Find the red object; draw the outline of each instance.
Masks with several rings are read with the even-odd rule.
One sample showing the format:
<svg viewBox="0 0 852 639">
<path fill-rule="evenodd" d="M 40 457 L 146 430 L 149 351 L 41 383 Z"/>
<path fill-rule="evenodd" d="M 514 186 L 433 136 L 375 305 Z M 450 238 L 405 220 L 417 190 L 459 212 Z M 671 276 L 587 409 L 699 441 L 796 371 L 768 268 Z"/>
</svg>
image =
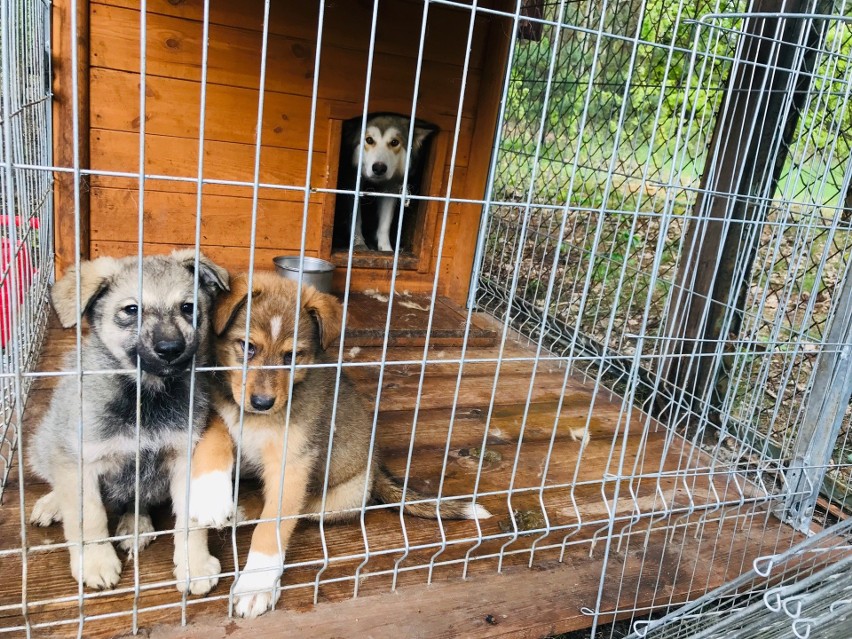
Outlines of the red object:
<svg viewBox="0 0 852 639">
<path fill-rule="evenodd" d="M 37 270 L 33 266 L 28 243 L 18 239 L 16 247 L 13 247 L 8 230 L 0 240 L 0 300 L 0 347 L 5 347 L 7 341 L 13 332 L 12 321 L 13 305 L 18 306 L 22 304 L 27 293 L 33 284 Z M 13 279 L 14 275 L 11 262 L 17 248 L 17 255 L 16 260 L 18 283 L 17 300 L 13 300 Z M 9 216 L 0 216 L 0 229 L 4 226 L 8 229 L 9 225 Z M 17 215 L 14 219 L 15 226 L 19 227 L 28 221 Z M 38 229 L 38 223 L 37 219 L 28 220 L 30 228 Z"/>
</svg>

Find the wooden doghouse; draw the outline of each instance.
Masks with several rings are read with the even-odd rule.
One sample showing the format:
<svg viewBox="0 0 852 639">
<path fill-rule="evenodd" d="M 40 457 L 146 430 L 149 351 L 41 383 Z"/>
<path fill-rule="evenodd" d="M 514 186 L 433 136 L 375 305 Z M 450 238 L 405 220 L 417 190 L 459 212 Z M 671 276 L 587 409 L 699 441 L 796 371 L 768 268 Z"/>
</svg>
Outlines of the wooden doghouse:
<svg viewBox="0 0 852 639">
<path fill-rule="evenodd" d="M 332 254 L 335 194 L 322 191 L 336 186 L 343 122 L 363 114 L 374 3 L 366 0 L 330 0 L 324 12 L 314 130 L 310 131 L 319 11 L 317 2 L 274 2 L 271 7 L 262 121 L 259 183 L 276 186 L 259 188 L 255 266 L 272 269 L 272 256 L 298 253 L 301 245 L 307 167 L 310 159 L 312 170 L 305 233 L 305 253 L 345 264 L 345 255 Z M 77 6 L 79 159 L 84 175 L 80 198 L 80 251 L 83 257 L 135 254 L 138 250 L 139 177 L 140 165 L 140 9 L 134 0 L 59 1 L 54 11 L 55 161 L 58 167 L 73 167 L 74 155 L 70 7 Z M 145 139 L 144 250 L 152 254 L 195 243 L 198 181 L 204 9 L 203 0 L 148 0 L 146 15 Z M 201 201 L 201 249 L 229 268 L 247 268 L 250 250 L 253 179 L 263 37 L 263 2 L 259 0 L 211 0 L 202 169 L 203 178 L 244 184 L 205 183 Z M 452 198 L 481 200 L 485 192 L 512 24 L 509 19 L 478 11 L 474 23 L 456 158 L 450 158 L 472 14 L 465 7 L 431 4 L 428 9 L 415 116 L 438 126 L 424 165 L 422 196 L 446 197 L 452 166 Z M 442 255 L 438 258 L 444 201 L 423 201 L 418 208 L 412 246 L 400 256 L 397 287 L 414 291 L 431 290 L 436 270 L 440 270 L 440 294 L 464 301 L 467 292 L 482 205 L 450 203 Z M 405 0 L 379 3 L 368 102 L 368 110 L 411 114 L 424 13 L 423 2 Z M 56 253 L 60 271 L 75 260 L 74 175 L 66 172 L 56 179 Z M 352 289 L 389 288 L 392 255 L 373 253 L 353 257 Z M 126 176 L 85 175 L 85 170 L 118 172 Z M 342 287 L 346 272 L 338 267 L 336 286 Z"/>
</svg>

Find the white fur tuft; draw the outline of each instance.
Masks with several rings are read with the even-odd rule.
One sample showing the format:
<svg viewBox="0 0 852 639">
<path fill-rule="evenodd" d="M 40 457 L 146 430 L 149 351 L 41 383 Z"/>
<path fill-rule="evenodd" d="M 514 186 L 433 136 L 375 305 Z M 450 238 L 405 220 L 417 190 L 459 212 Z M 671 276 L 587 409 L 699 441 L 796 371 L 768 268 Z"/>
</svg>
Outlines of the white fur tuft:
<svg viewBox="0 0 852 639">
<path fill-rule="evenodd" d="M 274 316 L 270 321 L 270 330 L 273 341 L 278 339 L 279 335 L 280 335 L 283 323 L 283 317 L 279 316 Z"/>
<path fill-rule="evenodd" d="M 358 346 L 354 346 L 347 353 L 348 357 L 353 358 L 357 357 L 360 353 L 362 349 Z"/>
<path fill-rule="evenodd" d="M 487 519 L 492 517 L 492 514 L 485 508 L 479 504 L 474 504 L 466 506 L 466 517 L 469 519 Z"/>
</svg>

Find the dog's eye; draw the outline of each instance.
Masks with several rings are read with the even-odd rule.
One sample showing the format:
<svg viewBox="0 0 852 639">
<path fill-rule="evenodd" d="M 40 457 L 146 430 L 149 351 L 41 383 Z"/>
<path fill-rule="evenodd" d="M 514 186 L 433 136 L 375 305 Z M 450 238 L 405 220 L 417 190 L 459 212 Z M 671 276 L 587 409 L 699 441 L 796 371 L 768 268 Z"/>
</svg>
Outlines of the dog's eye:
<svg viewBox="0 0 852 639">
<path fill-rule="evenodd" d="M 397 139 L 392 139 L 390 142 L 390 146 L 393 147 L 398 147 L 400 143 L 401 142 Z"/>
<path fill-rule="evenodd" d="M 288 365 L 292 363 L 292 356 L 293 356 L 292 352 L 285 353 L 283 358 L 284 360 L 284 365 Z M 301 351 L 297 351 L 295 355 L 297 360 L 302 358 L 304 352 L 300 350 Z"/>
<path fill-rule="evenodd" d="M 365 137 L 365 141 L 367 145 L 371 145 L 375 144 L 375 140 L 370 136 Z"/>
<path fill-rule="evenodd" d="M 126 313 L 126 314 L 132 316 L 136 316 L 138 313 L 138 306 L 134 304 L 133 304 L 125 306 L 122 310 Z"/>
<path fill-rule="evenodd" d="M 247 353 L 248 359 L 250 360 L 254 357 L 256 352 L 256 348 L 254 344 L 250 343 L 246 344 L 243 340 L 239 340 L 239 344 L 242 351 Z"/>
<path fill-rule="evenodd" d="M 186 315 L 190 316 L 193 314 L 194 306 L 192 303 L 183 303 L 181 306 L 181 312 Z"/>
</svg>

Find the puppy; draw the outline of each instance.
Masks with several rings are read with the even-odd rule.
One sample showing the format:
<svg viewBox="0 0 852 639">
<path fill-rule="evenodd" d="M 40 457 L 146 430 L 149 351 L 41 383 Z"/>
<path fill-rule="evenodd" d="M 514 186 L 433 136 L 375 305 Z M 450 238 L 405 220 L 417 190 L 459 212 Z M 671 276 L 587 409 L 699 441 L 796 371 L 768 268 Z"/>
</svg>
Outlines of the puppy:
<svg viewBox="0 0 852 639">
<path fill-rule="evenodd" d="M 283 556 L 296 523 L 295 515 L 312 514 L 315 519 L 321 510 L 336 374 L 336 368 L 303 368 L 299 365 L 333 362 L 325 351 L 340 334 L 342 309 L 336 297 L 303 287 L 297 337 L 294 344 L 298 284 L 268 271 L 254 274 L 249 339 L 245 342 L 247 276 L 235 275 L 230 292 L 218 303 L 215 320 L 217 361 L 220 366 L 241 367 L 247 353 L 249 368 L 243 389 L 241 369 L 223 372 L 214 389 L 216 415 L 195 451 L 194 467 L 207 469 L 206 475 L 194 474 L 192 487 L 218 484 L 225 512 L 232 507 L 229 479 L 233 461 L 231 437 L 236 440 L 242 435 L 241 451 L 246 465 L 262 478 L 264 494 L 263 519 L 283 518 L 279 529 L 273 521 L 259 523 L 253 533 L 248 560 L 234 587 L 237 615 L 250 618 L 265 612 L 277 599 L 276 585 L 283 569 Z M 339 521 L 358 515 L 364 494 L 385 503 L 402 502 L 402 487 L 381 467 L 378 455 L 368 458 L 372 421 L 351 380 L 341 376 L 325 507 L 325 521 Z M 443 518 L 467 519 L 491 517 L 483 507 L 452 501 L 440 504 Z M 436 517 L 436 505 L 406 503 L 404 512 L 423 517 Z M 289 403 L 290 416 L 285 459 L 284 453 L 285 415 Z M 291 396 L 289 393 L 290 367 L 294 353 L 296 366 Z M 416 501 L 424 498 L 409 488 L 406 499 Z M 240 407 L 244 397 L 244 424 L 240 433 Z M 274 365 L 280 368 L 254 368 Z"/>
<path fill-rule="evenodd" d="M 373 194 L 371 199 L 375 199 L 377 220 L 375 243 L 379 251 L 394 251 L 389 238 L 393 221 L 400 208 L 400 199 L 406 166 L 409 166 L 408 192 L 419 181 L 418 172 L 420 154 L 426 141 L 436 131 L 432 126 L 414 126 L 413 137 L 409 141 L 410 118 L 393 114 L 380 114 L 369 117 L 362 139 L 359 122 L 351 140 L 351 166 L 355 172 L 360 170 L 363 190 Z M 363 202 L 359 201 L 356 213 L 355 248 L 367 248 L 363 226 L 362 213 Z M 384 197 L 380 194 L 392 194 L 397 197 Z M 363 146 L 363 154 L 359 151 Z"/>
<path fill-rule="evenodd" d="M 51 485 L 52 491 L 37 501 L 30 520 L 39 526 L 62 520 L 66 539 L 70 544 L 70 566 L 73 577 L 90 588 L 111 588 L 118 582 L 122 565 L 108 537 L 107 508 L 123 513 L 116 533 L 120 535 L 133 533 L 137 445 L 139 450 L 140 532 L 154 532 L 147 508 L 171 498 L 176 519 L 174 559 L 178 590 L 203 595 L 215 586 L 221 565 L 208 551 L 206 529 L 188 532 L 188 556 L 184 543 L 187 446 L 196 442 L 208 420 L 210 401 L 210 375 L 195 375 L 193 411 L 190 416 L 191 365 L 194 357 L 199 366 L 212 364 L 212 317 L 214 297 L 228 287 L 229 273 L 202 255 L 199 260 L 197 308 L 193 305 L 195 252 L 186 249 L 167 256 L 150 256 L 142 259 L 142 292 L 138 287 L 138 258 L 100 258 L 80 264 L 80 304 L 91 328 L 82 345 L 82 368 L 85 372 L 122 369 L 126 372 L 84 375 L 80 391 L 76 375 L 62 377 L 47 412 L 28 446 L 31 468 Z M 72 268 L 52 287 L 52 301 L 63 327 L 77 324 L 76 272 Z M 141 366 L 139 425 L 137 434 L 137 355 Z M 76 351 L 67 354 L 64 370 L 76 369 Z M 120 546 L 131 551 L 133 540 L 124 540 Z M 78 556 L 84 543 L 82 573 Z M 140 547 L 151 541 L 148 536 L 139 539 Z"/>
</svg>

